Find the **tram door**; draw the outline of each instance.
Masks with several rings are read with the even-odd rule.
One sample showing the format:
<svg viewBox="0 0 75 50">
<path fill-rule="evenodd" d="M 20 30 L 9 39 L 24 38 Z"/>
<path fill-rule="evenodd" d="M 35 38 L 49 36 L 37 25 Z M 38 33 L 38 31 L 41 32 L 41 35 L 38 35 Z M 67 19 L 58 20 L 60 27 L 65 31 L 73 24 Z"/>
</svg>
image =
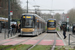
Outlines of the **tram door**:
<svg viewBox="0 0 75 50">
<path fill-rule="evenodd" d="M 2 28 L 1 23 L 0 21 L 0 34 L 2 32 Z"/>
</svg>

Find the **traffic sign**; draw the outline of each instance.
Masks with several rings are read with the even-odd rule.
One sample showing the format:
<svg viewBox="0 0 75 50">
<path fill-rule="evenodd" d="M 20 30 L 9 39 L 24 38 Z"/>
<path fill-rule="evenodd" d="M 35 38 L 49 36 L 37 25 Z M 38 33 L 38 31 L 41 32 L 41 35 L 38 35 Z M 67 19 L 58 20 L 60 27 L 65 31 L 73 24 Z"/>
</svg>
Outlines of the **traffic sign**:
<svg viewBox="0 0 75 50">
<path fill-rule="evenodd" d="M 69 18 L 68 15 L 67 18 Z"/>
<path fill-rule="evenodd" d="M 69 22 L 69 17 L 67 15 L 67 22 Z"/>
<path fill-rule="evenodd" d="M 13 11 L 10 11 L 10 15 L 13 15 Z"/>
</svg>

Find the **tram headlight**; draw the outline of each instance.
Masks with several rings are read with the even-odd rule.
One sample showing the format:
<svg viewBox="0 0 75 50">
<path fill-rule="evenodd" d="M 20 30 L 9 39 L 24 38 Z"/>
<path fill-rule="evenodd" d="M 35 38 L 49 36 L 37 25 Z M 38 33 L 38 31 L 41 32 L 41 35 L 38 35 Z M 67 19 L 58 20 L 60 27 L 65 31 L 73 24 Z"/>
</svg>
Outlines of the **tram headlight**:
<svg viewBox="0 0 75 50">
<path fill-rule="evenodd" d="M 22 28 L 21 31 L 23 30 Z"/>
<path fill-rule="evenodd" d="M 34 29 L 33 30 L 34 32 Z"/>
</svg>

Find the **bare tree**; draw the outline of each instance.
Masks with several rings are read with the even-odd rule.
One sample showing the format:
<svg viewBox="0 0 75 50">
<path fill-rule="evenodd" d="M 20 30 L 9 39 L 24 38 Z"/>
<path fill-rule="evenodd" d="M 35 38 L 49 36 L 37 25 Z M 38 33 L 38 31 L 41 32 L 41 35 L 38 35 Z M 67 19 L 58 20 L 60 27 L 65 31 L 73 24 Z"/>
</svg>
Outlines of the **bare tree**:
<svg viewBox="0 0 75 50">
<path fill-rule="evenodd" d="M 57 23 L 58 23 L 60 19 L 60 15 L 61 14 L 57 13 L 54 15 L 54 19 L 55 18 Z"/>
<path fill-rule="evenodd" d="M 69 16 L 69 20 L 70 24 L 75 23 L 75 9 L 72 9 L 68 11 L 67 15 Z"/>
<path fill-rule="evenodd" d="M 13 11 L 13 17 L 12 15 L 13 19 L 18 18 L 20 18 L 22 13 L 23 13 L 23 11 L 20 4 L 20 0 L 10 0 L 11 6 L 11 11 Z M 1 6 L 0 11 L 0 16 L 4 17 L 8 17 L 8 0 L 0 0 L 0 8 Z"/>
</svg>

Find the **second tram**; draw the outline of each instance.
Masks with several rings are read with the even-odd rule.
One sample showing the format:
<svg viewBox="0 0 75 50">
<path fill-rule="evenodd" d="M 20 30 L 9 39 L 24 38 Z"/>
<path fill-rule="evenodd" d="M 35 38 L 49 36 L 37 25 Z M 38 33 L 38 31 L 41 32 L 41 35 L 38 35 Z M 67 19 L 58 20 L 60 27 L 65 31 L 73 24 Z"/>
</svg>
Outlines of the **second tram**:
<svg viewBox="0 0 75 50">
<path fill-rule="evenodd" d="M 23 14 L 21 18 L 21 35 L 34 35 L 32 36 L 37 35 L 41 34 L 39 33 L 45 32 L 45 27 L 46 23 L 45 20 L 38 16 L 39 15 L 33 14 Z"/>
<path fill-rule="evenodd" d="M 47 22 L 47 32 L 56 32 L 56 19 L 48 19 Z"/>
</svg>

